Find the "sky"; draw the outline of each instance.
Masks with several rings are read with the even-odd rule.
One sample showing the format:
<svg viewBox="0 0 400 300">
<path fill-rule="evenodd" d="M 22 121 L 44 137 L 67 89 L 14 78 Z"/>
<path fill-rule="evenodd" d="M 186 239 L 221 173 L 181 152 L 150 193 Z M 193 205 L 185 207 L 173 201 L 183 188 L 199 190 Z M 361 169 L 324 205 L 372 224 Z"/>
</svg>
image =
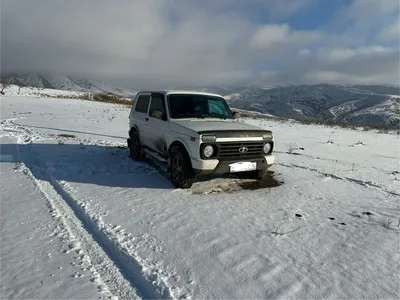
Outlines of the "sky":
<svg viewBox="0 0 400 300">
<path fill-rule="evenodd" d="M 112 0 L 0 0 L 1 24 L 1 72 L 28 72 L 33 71 L 78 76 L 90 79 L 98 79 L 133 88 L 199 87 L 240 83 L 270 85 L 327 83 L 354 84 L 399 84 L 399 0 L 393 0 Z"/>
</svg>

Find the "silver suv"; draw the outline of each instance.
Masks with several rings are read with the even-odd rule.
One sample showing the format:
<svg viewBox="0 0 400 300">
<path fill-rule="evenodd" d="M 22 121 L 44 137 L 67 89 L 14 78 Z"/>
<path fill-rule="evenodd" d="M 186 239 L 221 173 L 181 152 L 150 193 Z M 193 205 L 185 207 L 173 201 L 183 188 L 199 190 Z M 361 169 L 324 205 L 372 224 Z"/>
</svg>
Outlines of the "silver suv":
<svg viewBox="0 0 400 300">
<path fill-rule="evenodd" d="M 246 172 L 251 178 L 260 179 L 266 175 L 268 167 L 274 163 L 273 147 L 274 141 L 272 132 L 267 130 L 238 121 L 225 100 L 221 95 L 194 91 L 142 91 L 135 96 L 129 117 L 129 137 L 127 141 L 131 158 L 137 161 L 143 161 L 148 154 L 161 163 L 165 163 L 173 184 L 178 188 L 190 188 L 195 181 L 198 174 L 220 174 Z"/>
</svg>

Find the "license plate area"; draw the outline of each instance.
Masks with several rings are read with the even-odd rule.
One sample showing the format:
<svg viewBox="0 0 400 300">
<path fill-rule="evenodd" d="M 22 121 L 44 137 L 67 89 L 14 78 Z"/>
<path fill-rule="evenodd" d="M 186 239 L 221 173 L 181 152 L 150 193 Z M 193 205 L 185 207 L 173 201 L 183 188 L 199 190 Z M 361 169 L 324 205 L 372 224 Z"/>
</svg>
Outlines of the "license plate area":
<svg viewBox="0 0 400 300">
<path fill-rule="evenodd" d="M 257 163 L 255 162 L 236 162 L 238 163 L 233 163 L 229 165 L 231 174 L 232 173 L 239 172 L 253 171 L 257 169 Z"/>
</svg>

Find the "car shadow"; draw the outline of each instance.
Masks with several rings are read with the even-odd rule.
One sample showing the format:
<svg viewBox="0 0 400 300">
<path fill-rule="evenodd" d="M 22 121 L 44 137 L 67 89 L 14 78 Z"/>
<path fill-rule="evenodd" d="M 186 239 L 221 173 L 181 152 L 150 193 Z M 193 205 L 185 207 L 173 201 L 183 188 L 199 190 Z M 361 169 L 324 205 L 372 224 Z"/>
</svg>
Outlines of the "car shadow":
<svg viewBox="0 0 400 300">
<path fill-rule="evenodd" d="M 128 157 L 128 151 L 125 147 L 111 146 L 47 143 L 21 144 L 6 143 L 0 145 L 0 162 L 24 163 L 26 167 L 30 169 L 32 173 L 37 179 L 48 180 L 48 173 L 57 180 L 71 182 L 111 187 L 132 188 L 161 189 L 174 189 L 173 184 L 154 167 L 145 162 L 137 162 Z"/>
</svg>

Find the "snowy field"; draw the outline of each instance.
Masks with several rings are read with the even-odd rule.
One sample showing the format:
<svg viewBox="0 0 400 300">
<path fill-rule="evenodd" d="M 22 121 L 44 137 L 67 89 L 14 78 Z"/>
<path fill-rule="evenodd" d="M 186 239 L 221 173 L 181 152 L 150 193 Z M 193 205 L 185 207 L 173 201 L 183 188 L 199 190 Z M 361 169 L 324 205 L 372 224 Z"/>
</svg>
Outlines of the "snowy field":
<svg viewBox="0 0 400 300">
<path fill-rule="evenodd" d="M 243 120 L 272 130 L 275 136 L 276 164 L 271 169 L 270 181 L 279 184 L 258 188 L 239 178 L 208 179 L 197 183 L 189 190 L 177 190 L 164 175 L 150 164 L 129 160 L 126 144 L 129 108 L 120 105 L 74 100 L 21 96 L 1 97 L 1 234 L 1 295 L 1 299 L 133 299 L 137 298 L 266 299 L 400 299 L 400 135 L 319 126 L 257 120 Z"/>
</svg>

